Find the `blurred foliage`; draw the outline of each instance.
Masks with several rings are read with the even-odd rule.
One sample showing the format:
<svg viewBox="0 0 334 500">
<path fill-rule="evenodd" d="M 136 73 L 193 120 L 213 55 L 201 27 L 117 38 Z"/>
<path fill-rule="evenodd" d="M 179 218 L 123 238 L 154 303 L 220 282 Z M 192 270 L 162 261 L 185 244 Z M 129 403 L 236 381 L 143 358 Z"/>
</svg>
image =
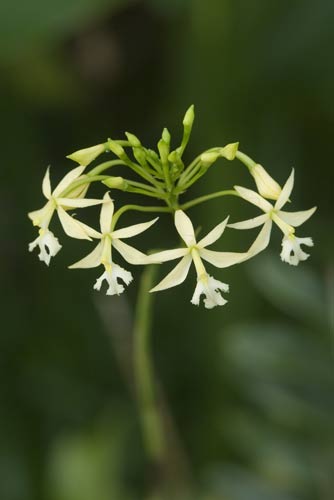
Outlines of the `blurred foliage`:
<svg viewBox="0 0 334 500">
<path fill-rule="evenodd" d="M 180 140 L 181 118 L 188 105 L 195 102 L 197 118 L 187 158 L 210 146 L 240 140 L 242 149 L 266 166 L 281 184 L 287 177 L 293 163 L 297 174 L 294 207 L 302 209 L 318 203 L 320 209 L 305 227 L 303 236 L 315 236 L 311 259 L 295 270 L 279 262 L 279 239 L 274 238 L 269 252 L 245 266 L 220 273 L 232 285 L 229 304 L 219 310 L 207 311 L 195 308 L 189 302 L 194 281 L 157 296 L 154 336 L 154 359 L 190 473 L 191 500 L 331 500 L 334 487 L 331 469 L 334 460 L 332 340 L 334 286 L 332 200 L 333 179 L 332 154 L 334 64 L 330 56 L 334 41 L 334 3 L 329 0 L 314 2 L 284 0 L 280 2 L 221 0 L 78 1 L 44 2 L 35 0 L 15 6 L 7 1 L 0 5 L 1 137 L 1 247 L 0 274 L 2 283 L 0 353 L 0 499 L 9 500 L 144 499 L 152 473 L 147 469 L 129 377 L 132 313 L 137 289 L 134 284 L 125 297 L 107 302 L 91 290 L 95 272 L 71 272 L 65 267 L 85 252 L 84 243 L 69 242 L 49 270 L 27 251 L 27 243 L 35 236 L 25 213 L 41 204 L 40 183 L 46 165 L 51 163 L 54 179 L 60 178 L 71 165 L 64 155 L 129 129 L 153 147 L 165 125 L 172 131 L 174 141 Z M 243 168 L 223 161 L 197 187 L 209 192 L 220 186 L 251 182 Z M 246 214 L 239 200 L 215 201 L 192 212 L 198 224 L 212 226 L 233 210 L 235 219 Z M 230 231 L 224 240 L 227 247 L 244 249 L 254 235 Z M 160 236 L 162 246 L 175 237 L 170 219 L 161 217 Z"/>
</svg>

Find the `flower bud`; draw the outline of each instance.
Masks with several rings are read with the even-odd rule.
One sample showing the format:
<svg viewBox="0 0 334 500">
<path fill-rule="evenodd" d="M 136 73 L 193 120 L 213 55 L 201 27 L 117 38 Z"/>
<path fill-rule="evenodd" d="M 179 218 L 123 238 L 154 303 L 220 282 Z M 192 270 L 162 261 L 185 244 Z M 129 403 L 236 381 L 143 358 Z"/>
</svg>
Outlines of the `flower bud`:
<svg viewBox="0 0 334 500">
<path fill-rule="evenodd" d="M 162 139 L 158 142 L 158 148 L 160 155 L 161 159 L 164 164 L 168 162 L 169 148 L 169 144 L 167 143 Z"/>
<path fill-rule="evenodd" d="M 141 146 L 141 142 L 140 141 L 134 134 L 127 132 L 125 132 L 125 134 L 129 142 L 132 147 L 139 147 Z"/>
<path fill-rule="evenodd" d="M 105 145 L 103 144 L 100 144 L 87 148 L 79 150 L 69 155 L 66 157 L 78 163 L 83 166 L 87 166 L 89 164 L 105 151 Z"/>
<path fill-rule="evenodd" d="M 107 179 L 103 181 L 103 184 L 110 188 L 114 189 L 118 189 L 124 191 L 126 191 L 128 186 L 128 184 L 123 177 L 112 177 L 112 176 Z"/>
<path fill-rule="evenodd" d="M 108 141 L 108 147 L 110 150 L 112 152 L 121 159 L 127 158 L 125 151 L 122 146 L 121 146 L 116 142 L 109 138 Z"/>
<path fill-rule="evenodd" d="M 237 141 L 236 143 L 232 143 L 228 144 L 220 150 L 220 155 L 228 160 L 232 161 L 235 157 L 238 150 L 239 143 Z"/>
<path fill-rule="evenodd" d="M 171 136 L 170 133 L 167 128 L 164 128 L 162 133 L 162 137 L 163 141 L 169 145 L 171 140 Z"/>
<path fill-rule="evenodd" d="M 260 164 L 257 164 L 249 170 L 254 179 L 256 183 L 259 194 L 265 198 L 275 200 L 277 200 L 281 192 L 281 188 L 278 183 L 274 180 Z"/>
<path fill-rule="evenodd" d="M 183 125 L 185 129 L 191 129 L 194 121 L 195 116 L 194 109 L 194 105 L 191 105 L 186 112 L 183 121 Z"/>
<path fill-rule="evenodd" d="M 206 152 L 201 155 L 200 159 L 204 167 L 210 167 L 220 156 L 220 152 Z"/>
</svg>

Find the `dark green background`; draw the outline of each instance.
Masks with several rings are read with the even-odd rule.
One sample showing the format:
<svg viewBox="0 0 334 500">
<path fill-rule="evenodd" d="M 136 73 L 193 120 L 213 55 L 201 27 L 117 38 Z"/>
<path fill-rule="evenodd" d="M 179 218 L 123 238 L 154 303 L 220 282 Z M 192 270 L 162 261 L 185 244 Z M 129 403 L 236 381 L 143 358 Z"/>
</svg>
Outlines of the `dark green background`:
<svg viewBox="0 0 334 500">
<path fill-rule="evenodd" d="M 55 226 L 64 247 L 49 269 L 27 250 L 28 242 L 37 237 L 25 213 L 42 205 L 41 179 L 49 163 L 54 183 L 73 165 L 64 156 L 79 148 L 121 136 L 126 129 L 138 135 L 144 144 L 154 148 L 164 125 L 170 129 L 176 146 L 182 133 L 181 119 L 190 103 L 196 104 L 196 122 L 187 154 L 189 160 L 206 148 L 240 140 L 240 148 L 264 165 L 282 185 L 295 165 L 296 179 L 292 209 L 301 210 L 318 204 L 318 211 L 297 233 L 315 238 L 310 260 L 295 269 L 279 261 L 280 239 L 276 230 L 269 250 L 246 265 L 213 273 L 232 286 L 227 306 L 208 311 L 189 304 L 195 281 L 193 273 L 183 286 L 157 295 L 153 338 L 155 363 L 178 434 L 184 464 L 189 473 L 193 500 L 331 500 L 333 491 L 333 339 L 330 327 L 333 322 L 333 173 L 334 3 L 330 1 L 153 0 L 149 1 L 63 0 L 56 2 L 34 1 L 0 3 L 1 180 L 1 217 L 0 452 L 0 499 L 7 500 L 134 500 L 145 498 L 150 484 L 135 405 L 124 373 L 131 362 L 128 349 L 138 280 L 120 298 L 107 298 L 91 290 L 97 271 L 69 271 L 65 267 L 85 254 L 90 244 L 69 241 Z M 252 181 L 240 163 L 221 160 L 192 191 L 194 196 L 239 183 L 252 188 Z M 231 213 L 235 221 L 248 216 L 251 208 L 238 200 L 221 199 L 190 211 L 195 223 L 207 230 Z M 132 243 L 142 249 L 176 245 L 171 219 L 162 216 L 158 226 Z M 256 233 L 228 231 L 218 249 L 244 250 Z M 97 212 L 90 208 L 88 222 L 94 223 Z"/>
</svg>

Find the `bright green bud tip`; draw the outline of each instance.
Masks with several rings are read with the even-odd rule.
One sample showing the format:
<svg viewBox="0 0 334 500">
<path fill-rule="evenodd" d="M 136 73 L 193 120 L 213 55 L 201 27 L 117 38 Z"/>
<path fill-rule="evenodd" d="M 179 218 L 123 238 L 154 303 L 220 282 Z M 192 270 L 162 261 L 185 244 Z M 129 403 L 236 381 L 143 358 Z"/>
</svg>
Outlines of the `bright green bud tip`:
<svg viewBox="0 0 334 500">
<path fill-rule="evenodd" d="M 162 133 L 162 137 L 163 141 L 167 143 L 168 144 L 170 144 L 171 136 L 167 128 L 164 128 Z"/>
<path fill-rule="evenodd" d="M 191 105 L 186 112 L 183 120 L 183 124 L 185 128 L 191 128 L 193 124 L 195 116 L 194 109 L 194 105 Z"/>
<path fill-rule="evenodd" d="M 78 163 L 83 166 L 87 166 L 101 154 L 105 151 L 105 145 L 103 144 L 100 144 L 87 148 L 79 150 L 69 155 L 66 157 Z"/>
<path fill-rule="evenodd" d="M 231 161 L 232 159 L 233 161 L 235 157 L 238 150 L 239 143 L 237 141 L 236 143 L 232 143 L 227 145 L 223 148 L 220 151 L 220 156 L 221 156 Z"/>
<path fill-rule="evenodd" d="M 132 147 L 139 147 L 141 146 L 141 142 L 140 141 L 134 134 L 127 132 L 125 132 L 125 134 Z"/>
<path fill-rule="evenodd" d="M 116 142 L 111 139 L 108 139 L 108 147 L 110 150 L 112 152 L 121 159 L 127 156 L 122 146 L 121 146 Z"/>
<path fill-rule="evenodd" d="M 119 189 L 124 191 L 127 189 L 128 185 L 128 183 L 121 177 L 110 177 L 104 181 L 102 182 L 108 187 L 114 189 Z"/>
</svg>

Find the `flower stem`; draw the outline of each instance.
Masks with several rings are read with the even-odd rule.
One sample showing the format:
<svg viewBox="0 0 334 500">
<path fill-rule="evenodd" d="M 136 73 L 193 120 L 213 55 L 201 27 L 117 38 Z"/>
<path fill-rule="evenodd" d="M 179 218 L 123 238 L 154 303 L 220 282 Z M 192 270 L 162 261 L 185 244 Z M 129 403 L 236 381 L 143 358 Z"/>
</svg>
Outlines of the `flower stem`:
<svg viewBox="0 0 334 500">
<path fill-rule="evenodd" d="M 205 195 L 194 199 L 180 206 L 180 209 L 185 210 L 186 210 L 194 206 L 210 200 L 219 197 L 228 195 L 235 196 L 240 196 L 236 191 L 232 190 L 222 190 L 224 191 L 220 191 Z"/>
<path fill-rule="evenodd" d="M 240 151 L 237 151 L 236 154 L 236 158 L 238 158 L 250 171 L 256 164 L 257 163 L 248 156 Z"/>
<path fill-rule="evenodd" d="M 159 466 L 163 463 L 165 456 L 165 442 L 162 423 L 157 405 L 157 397 L 149 344 L 152 322 L 153 294 L 147 293 L 153 285 L 157 267 L 150 265 L 145 268 L 142 275 L 138 296 L 135 316 L 134 331 L 134 362 L 135 380 L 137 387 L 137 397 L 142 429 L 144 444 L 149 458 L 153 465 Z"/>
</svg>

